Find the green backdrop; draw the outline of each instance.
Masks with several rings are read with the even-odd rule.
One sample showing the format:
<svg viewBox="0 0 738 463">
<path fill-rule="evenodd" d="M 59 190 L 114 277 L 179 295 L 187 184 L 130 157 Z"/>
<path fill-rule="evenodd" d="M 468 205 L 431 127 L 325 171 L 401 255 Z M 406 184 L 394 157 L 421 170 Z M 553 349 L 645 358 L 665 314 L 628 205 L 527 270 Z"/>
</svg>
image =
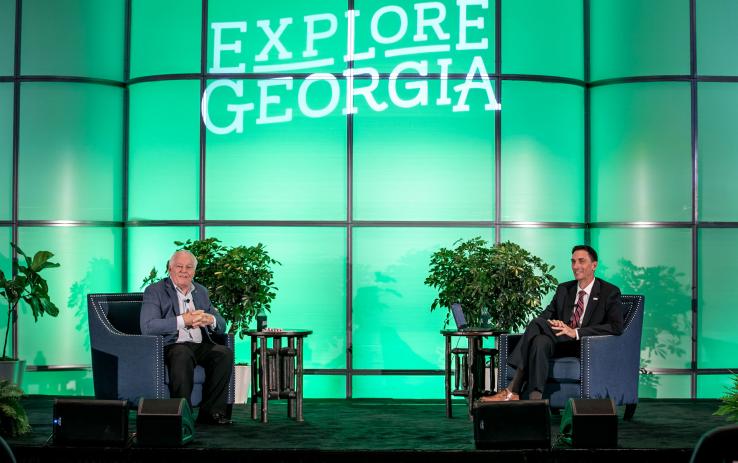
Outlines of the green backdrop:
<svg viewBox="0 0 738 463">
<path fill-rule="evenodd" d="M 47 272 L 51 295 L 62 310 L 59 318 L 34 321 L 24 306 L 18 324 L 17 353 L 30 364 L 25 389 L 30 394 L 93 395 L 85 297 L 88 292 L 140 291 L 140 281 L 154 265 L 162 269 L 177 240 L 215 236 L 228 245 L 264 243 L 281 265 L 274 268 L 278 291 L 269 325 L 313 329 L 305 346 L 306 397 L 442 398 L 443 394 L 442 312 L 429 312 L 434 292 L 423 284 L 431 253 L 463 237 L 516 241 L 555 266 L 558 280 L 570 279 L 569 252 L 572 245 L 589 241 L 601 252 L 599 275 L 621 286 L 624 292 L 646 294 L 646 313 L 641 350 L 642 366 L 653 374 L 641 376 L 641 397 L 718 397 L 730 380 L 738 348 L 732 328 L 738 320 L 727 302 L 738 297 L 733 281 L 738 245 L 738 138 L 732 125 L 738 116 L 738 8 L 733 0 L 697 0 L 692 31 L 689 0 L 506 0 L 470 3 L 354 0 L 354 21 L 346 21 L 347 0 L 255 2 L 208 0 L 206 12 L 198 0 L 18 0 L 0 0 L 0 268 L 9 273 L 13 235 L 27 252 L 51 249 L 63 268 Z M 213 126 L 239 128 L 221 135 L 205 126 L 202 116 L 204 88 L 213 89 L 204 108 Z M 478 83 L 490 80 L 461 98 L 470 71 Z M 237 358 L 247 359 L 246 341 L 239 341 Z M 489 88 L 503 109 L 492 111 Z"/>
</svg>

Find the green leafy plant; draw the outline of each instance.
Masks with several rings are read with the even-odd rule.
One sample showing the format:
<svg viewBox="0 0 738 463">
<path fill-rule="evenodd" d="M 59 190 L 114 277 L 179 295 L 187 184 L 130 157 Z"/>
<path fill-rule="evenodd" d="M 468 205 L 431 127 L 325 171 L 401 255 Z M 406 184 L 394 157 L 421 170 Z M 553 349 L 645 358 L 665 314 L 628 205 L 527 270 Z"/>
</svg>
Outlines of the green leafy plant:
<svg viewBox="0 0 738 463">
<path fill-rule="evenodd" d="M 511 331 L 522 329 L 530 318 L 540 311 L 542 297 L 556 287 L 557 281 L 550 273 L 553 268 L 515 243 L 505 242 L 490 246 L 481 236 L 465 241 L 456 241 L 452 249 L 442 248 L 431 256 L 429 274 L 424 283 L 440 291 L 431 305 L 431 312 L 439 307 L 449 308 L 455 303 L 461 303 L 468 324 L 481 326 L 484 316 L 488 314 L 492 322 L 499 328 Z M 450 315 L 446 313 L 446 326 Z"/>
<path fill-rule="evenodd" d="M 278 288 L 274 285 L 272 265 L 282 265 L 269 256 L 263 244 L 259 243 L 254 246 L 237 246 L 233 247 L 223 246 L 217 238 L 182 242 L 176 241 L 175 245 L 182 249 L 189 250 L 198 259 L 195 280 L 208 289 L 211 301 L 219 310 L 229 325 L 229 333 L 236 334 L 243 338 L 248 326 L 259 311 L 270 311 L 270 306 Z M 158 280 L 158 271 L 154 267 L 144 280 L 142 287 Z"/>
<path fill-rule="evenodd" d="M 2 355 L 2 359 L 8 359 L 6 355 L 9 333 L 17 318 L 18 305 L 21 300 L 25 301 L 31 309 L 35 321 L 45 314 L 54 317 L 58 315 L 59 311 L 55 304 L 50 300 L 48 293 L 48 284 L 40 274 L 43 269 L 59 267 L 61 265 L 50 261 L 54 254 L 48 251 L 37 251 L 32 259 L 24 253 L 14 242 L 10 244 L 25 262 L 25 266 L 16 259 L 13 263 L 13 278 L 7 279 L 4 273 L 0 270 L 0 295 L 8 302 L 8 315 Z"/>
<path fill-rule="evenodd" d="M 733 376 L 733 386 L 726 388 L 726 395 L 721 398 L 722 404 L 714 414 L 721 416 L 725 416 L 728 421 L 738 422 L 738 374 Z"/>
<path fill-rule="evenodd" d="M 23 394 L 22 390 L 17 386 L 3 379 L 0 383 L 0 434 L 7 437 L 15 437 L 29 432 L 31 429 L 26 411 L 21 405 L 20 400 Z"/>
</svg>

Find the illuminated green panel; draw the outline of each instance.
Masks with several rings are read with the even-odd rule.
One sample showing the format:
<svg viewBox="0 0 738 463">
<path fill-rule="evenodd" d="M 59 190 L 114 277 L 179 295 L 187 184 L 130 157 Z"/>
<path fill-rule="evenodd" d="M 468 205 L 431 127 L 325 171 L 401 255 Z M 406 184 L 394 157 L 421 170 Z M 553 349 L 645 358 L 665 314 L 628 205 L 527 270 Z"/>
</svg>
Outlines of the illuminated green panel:
<svg viewBox="0 0 738 463">
<path fill-rule="evenodd" d="M 12 160 L 13 106 L 13 83 L 0 83 L 0 220 L 10 220 L 12 217 Z"/>
<path fill-rule="evenodd" d="M 14 47 L 15 25 L 15 0 L 0 0 L 0 76 L 9 76 L 14 74 Z M 1 103 L 0 108 L 4 107 Z"/>
<path fill-rule="evenodd" d="M 738 135 L 732 122 L 738 117 L 738 85 L 725 83 L 700 83 L 698 96 L 699 150 L 699 206 L 700 220 L 717 221 L 738 221 L 738 201 L 725 199 L 738 197 L 738 184 L 734 181 L 735 177 L 734 173 L 738 170 Z"/>
<path fill-rule="evenodd" d="M 689 74 L 689 0 L 592 0 L 591 5 L 591 80 L 597 80 L 611 78 L 633 76 L 675 74 Z"/>
<path fill-rule="evenodd" d="M 491 242 L 493 238 L 492 230 L 477 228 L 362 228 L 354 228 L 353 243 L 353 367 L 360 369 L 442 369 L 444 365 L 444 341 L 439 332 L 443 327 L 446 314 L 444 309 L 430 310 L 431 303 L 437 295 L 436 291 L 423 283 L 428 273 L 431 254 L 442 247 L 452 247 L 457 240 L 480 236 Z"/>
<path fill-rule="evenodd" d="M 347 29 L 345 16 L 346 6 L 345 0 L 323 0 L 319 2 L 306 2 L 302 0 L 281 0 L 278 8 L 271 2 L 228 0 L 209 0 L 208 5 L 208 72 L 247 72 L 270 73 L 293 72 L 320 72 L 341 73 L 345 68 L 343 58 L 346 53 L 346 43 Z M 307 34 L 308 22 L 303 17 L 330 13 L 335 19 L 336 31 L 329 37 L 316 39 L 314 43 L 315 56 L 305 55 L 308 51 Z M 215 30 L 211 24 L 225 22 L 245 22 L 245 31 L 241 32 L 237 24 L 221 29 L 221 43 L 225 47 L 232 47 L 240 40 L 240 52 L 229 50 L 221 51 L 219 69 L 214 69 Z M 291 22 L 279 36 L 279 41 L 290 56 L 279 57 L 279 49 L 275 47 L 270 48 L 266 57 L 257 61 L 256 57 L 262 52 L 269 41 L 266 30 L 276 33 L 280 27 L 280 18 L 291 18 Z M 316 18 L 314 31 L 319 36 L 328 32 L 330 25 L 329 20 Z M 269 21 L 269 25 L 259 26 L 257 21 Z M 260 66 L 281 66 L 290 68 L 273 68 Z M 318 63 L 305 64 L 310 61 L 322 61 Z M 245 65 L 243 70 L 237 70 L 241 64 Z"/>
<path fill-rule="evenodd" d="M 738 57 L 736 56 L 734 43 L 738 42 L 738 4 L 733 0 L 697 0 L 696 5 L 696 33 L 698 75 L 738 75 Z"/>
<path fill-rule="evenodd" d="M 12 239 L 12 232 L 11 228 L 7 227 L 0 227 L 0 270 L 4 271 L 6 276 L 9 276 L 11 271 L 11 262 L 12 252 L 11 248 L 9 244 Z"/>
<path fill-rule="evenodd" d="M 47 371 L 25 372 L 23 379 L 23 389 L 26 394 L 31 395 L 66 396 L 94 396 L 94 388 L 92 370 L 86 370 L 84 371 Z"/>
<path fill-rule="evenodd" d="M 584 243 L 584 229 L 525 228 L 502 228 L 501 233 L 501 240 L 515 242 L 533 254 L 539 257 L 549 264 L 556 266 L 552 273 L 561 283 L 573 279 L 570 263 L 572 246 Z M 543 300 L 544 307 L 550 300 L 551 294 Z"/>
<path fill-rule="evenodd" d="M 593 222 L 608 221 L 686 221 L 691 219 L 691 155 L 690 92 L 689 83 L 636 83 L 592 88 L 591 94 L 592 136 L 591 218 Z"/>
<path fill-rule="evenodd" d="M 502 9 L 502 72 L 508 74 L 528 74 L 549 75 L 583 79 L 583 23 L 582 2 L 578 0 L 568 0 L 552 2 L 548 0 L 503 0 Z"/>
<path fill-rule="evenodd" d="M 58 0 L 54 1 L 23 1 L 21 51 L 22 75 L 53 75 L 93 77 L 119 80 L 123 79 L 125 7 L 125 0 Z"/>
<path fill-rule="evenodd" d="M 701 229 L 699 235 L 699 279 L 698 368 L 732 368 L 736 366 L 736 353 L 738 353 L 738 340 L 735 335 L 735 327 L 738 323 L 738 315 L 729 302 L 738 297 L 738 289 L 732 279 L 738 269 L 738 229 Z"/>
<path fill-rule="evenodd" d="M 639 387 L 638 392 L 640 398 L 663 399 L 681 398 L 685 399 L 690 397 L 691 380 L 689 375 L 641 375 L 639 379 Z"/>
<path fill-rule="evenodd" d="M 19 218 L 26 220 L 46 220 L 53 219 L 76 220 L 120 220 L 122 199 L 122 89 L 100 85 L 53 83 L 24 83 L 21 88 L 19 187 Z"/>
<path fill-rule="evenodd" d="M 304 398 L 346 398 L 346 377 L 343 375 L 304 375 L 303 380 Z"/>
<path fill-rule="evenodd" d="M 133 0 L 131 8 L 132 13 L 131 24 L 131 78 L 160 74 L 189 73 L 200 73 L 202 0 Z"/>
<path fill-rule="evenodd" d="M 12 238 L 12 232 L 10 228 L 6 227 L 0 227 L 0 270 L 2 270 L 7 278 L 11 278 L 11 262 L 12 252 L 9 244 Z M 0 333 L 4 334 L 7 323 L 8 306 L 4 298 L 0 302 L 0 329 Z M 6 355 L 12 355 L 12 346 L 9 346 Z"/>
<path fill-rule="evenodd" d="M 352 390 L 354 398 L 382 398 L 405 399 L 443 399 L 445 388 L 443 375 L 436 376 L 352 376 Z"/>
<path fill-rule="evenodd" d="M 691 231 L 687 229 L 592 229 L 592 244 L 599 254 L 599 263 L 597 275 L 618 286 L 624 294 L 645 294 L 644 319 L 641 346 L 641 365 L 646 368 L 689 368 L 691 361 Z"/>
<path fill-rule="evenodd" d="M 211 119 L 216 126 L 227 127 L 234 119 L 234 115 L 226 110 L 226 105 L 253 102 L 256 109 L 245 113 L 243 133 L 217 134 L 209 132 L 207 136 L 206 201 L 207 219 L 268 220 L 342 220 L 346 218 L 346 119 L 341 114 L 345 94 L 341 89 L 345 83 L 338 83 L 335 94 L 327 81 L 312 81 L 307 88 L 307 102 L 313 110 L 330 108 L 332 96 L 336 98 L 334 110 L 324 117 L 312 118 L 306 116 L 298 104 L 298 93 L 301 86 L 307 85 L 306 80 L 292 80 L 293 90 L 287 90 L 285 86 L 264 87 L 270 98 L 279 98 L 282 102 L 266 105 L 266 97 L 259 95 L 258 81 L 243 80 L 245 98 L 236 98 L 232 90 L 225 88 L 215 89 L 209 104 Z M 290 122 L 276 122 L 272 119 L 288 113 L 293 114 Z"/>
<path fill-rule="evenodd" d="M 432 7 L 424 10 L 425 23 L 432 22 L 437 18 L 444 18 L 440 25 L 441 34 L 448 34 L 448 38 L 440 37 L 437 31 L 427 24 L 418 35 L 418 13 L 415 7 L 420 3 L 414 0 L 395 0 L 389 6 L 384 2 L 356 0 L 353 8 L 361 13 L 356 19 L 355 50 L 356 58 L 362 58 L 361 54 L 373 52 L 373 58 L 357 59 L 354 64 L 354 68 L 371 67 L 381 72 L 392 72 L 398 64 L 413 61 L 428 61 L 432 73 L 442 73 L 438 60 L 447 59 L 453 61 L 448 65 L 449 72 L 465 74 L 469 72 L 472 61 L 478 56 L 488 74 L 494 73 L 495 29 L 495 19 L 494 2 L 488 2 L 483 6 L 479 4 L 465 6 L 465 21 L 475 22 L 474 26 L 468 25 L 463 28 L 466 38 L 462 42 L 460 22 L 462 17 L 461 9 L 453 2 L 430 2 L 441 6 L 441 10 Z M 411 49 L 430 47 L 444 47 L 438 50 L 423 50 L 419 53 L 410 53 Z M 476 24 L 477 20 L 483 23 L 480 29 Z M 372 22 L 376 24 L 373 34 Z"/>
<path fill-rule="evenodd" d="M 53 261 L 60 263 L 60 268 L 45 270 L 43 274 L 49 285 L 50 298 L 60 310 L 59 316 L 55 318 L 43 316 L 35 324 L 29 308 L 23 304 L 18 320 L 19 346 L 19 357 L 27 360 L 29 365 L 90 365 L 90 355 L 87 312 L 87 294 L 98 292 L 102 293 L 117 292 L 121 291 L 122 238 L 120 228 L 64 227 L 29 227 L 20 229 L 19 242 L 24 251 L 31 254 L 39 250 L 49 250 L 55 254 Z"/>
<path fill-rule="evenodd" d="M 199 132 L 199 81 L 167 81 L 139 84 L 130 87 L 130 124 L 129 173 L 129 220 L 149 219 L 172 220 L 197 219 L 199 214 L 200 137 Z"/>
<path fill-rule="evenodd" d="M 344 368 L 346 364 L 345 352 L 346 348 L 346 231 L 342 228 L 253 227 L 208 227 L 207 236 L 220 238 L 226 245 L 254 245 L 260 242 L 264 244 L 269 255 L 283 264 L 273 267 L 275 284 L 279 289 L 268 316 L 268 326 L 276 328 L 311 329 L 314 333 L 307 337 L 304 346 L 304 368 Z M 245 361 L 249 358 L 248 339 L 239 343 L 237 356 Z"/>
<path fill-rule="evenodd" d="M 466 112 L 452 112 L 452 105 L 457 104 L 458 94 L 452 89 L 463 81 L 424 81 L 419 85 L 429 84 L 429 105 L 407 109 L 399 107 L 390 100 L 388 87 L 397 85 L 400 98 L 411 99 L 417 91 L 403 89 L 413 80 L 381 81 L 374 95 L 378 102 L 387 104 L 387 109 L 380 113 L 369 108 L 364 98 L 358 96 L 358 112 L 354 118 L 354 220 L 492 220 L 494 216 L 494 111 L 485 111 L 484 107 L 489 101 L 485 92 L 479 89 L 470 91 L 466 102 L 470 110 Z M 451 102 L 447 105 L 437 105 L 436 100 L 441 93 L 441 84 L 446 85 Z M 365 86 L 366 81 L 355 84 Z"/>
<path fill-rule="evenodd" d="M 697 375 L 697 398 L 716 399 L 727 395 L 728 393 L 727 389 L 732 387 L 734 375 Z"/>
<path fill-rule="evenodd" d="M 506 108 L 502 118 L 502 178 L 501 183 L 502 219 L 518 221 L 549 221 L 582 222 L 584 217 L 584 101 L 582 88 L 570 85 L 517 81 L 504 81 L 503 92 Z"/>
<path fill-rule="evenodd" d="M 198 227 L 128 227 L 128 292 L 137 292 L 142 291 L 141 285 L 143 278 L 149 275 L 151 268 L 155 266 L 160 276 L 166 276 L 167 261 L 178 247 L 174 246 L 174 241 L 184 242 L 188 239 L 198 239 Z"/>
</svg>

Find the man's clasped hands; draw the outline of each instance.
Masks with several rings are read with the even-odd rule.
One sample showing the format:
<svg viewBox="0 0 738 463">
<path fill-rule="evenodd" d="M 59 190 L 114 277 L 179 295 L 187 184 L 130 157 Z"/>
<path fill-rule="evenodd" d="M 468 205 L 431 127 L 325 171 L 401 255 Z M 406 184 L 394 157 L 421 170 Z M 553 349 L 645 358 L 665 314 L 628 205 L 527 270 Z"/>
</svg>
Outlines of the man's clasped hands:
<svg viewBox="0 0 738 463">
<path fill-rule="evenodd" d="M 214 317 L 202 310 L 198 309 L 192 311 L 188 311 L 182 314 L 183 320 L 187 328 L 193 328 L 206 327 L 212 325 L 214 321 Z"/>
</svg>

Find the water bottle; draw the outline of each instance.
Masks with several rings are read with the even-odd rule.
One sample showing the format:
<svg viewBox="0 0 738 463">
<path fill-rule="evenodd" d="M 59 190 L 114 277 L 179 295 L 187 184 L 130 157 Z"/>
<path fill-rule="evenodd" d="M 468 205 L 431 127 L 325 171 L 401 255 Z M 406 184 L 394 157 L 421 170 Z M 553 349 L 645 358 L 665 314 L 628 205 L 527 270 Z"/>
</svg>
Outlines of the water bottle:
<svg viewBox="0 0 738 463">
<path fill-rule="evenodd" d="M 484 308 L 482 311 L 481 318 L 481 327 L 486 328 L 490 328 L 490 324 L 491 318 L 488 308 Z"/>
<path fill-rule="evenodd" d="M 259 333 L 260 332 L 264 331 L 267 327 L 267 318 L 266 313 L 264 310 L 260 308 L 257 312 L 256 317 L 256 329 Z"/>
</svg>

